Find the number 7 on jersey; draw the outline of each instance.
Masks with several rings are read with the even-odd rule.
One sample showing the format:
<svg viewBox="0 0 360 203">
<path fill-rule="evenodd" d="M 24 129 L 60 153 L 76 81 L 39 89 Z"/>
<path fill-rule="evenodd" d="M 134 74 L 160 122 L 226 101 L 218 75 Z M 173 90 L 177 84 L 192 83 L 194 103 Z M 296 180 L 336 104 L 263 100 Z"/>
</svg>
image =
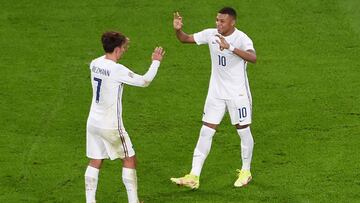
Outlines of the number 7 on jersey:
<svg viewBox="0 0 360 203">
<path fill-rule="evenodd" d="M 96 103 L 99 103 L 100 94 L 100 90 L 102 81 L 102 79 L 94 77 L 94 81 L 98 82 L 97 83 L 96 98 Z"/>
</svg>

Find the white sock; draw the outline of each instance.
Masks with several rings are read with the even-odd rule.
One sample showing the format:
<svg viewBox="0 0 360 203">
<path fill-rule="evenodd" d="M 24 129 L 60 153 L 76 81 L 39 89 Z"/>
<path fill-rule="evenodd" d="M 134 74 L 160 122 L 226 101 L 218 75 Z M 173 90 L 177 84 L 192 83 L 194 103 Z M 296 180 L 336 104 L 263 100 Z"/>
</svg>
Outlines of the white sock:
<svg viewBox="0 0 360 203">
<path fill-rule="evenodd" d="M 237 131 L 241 139 L 241 148 L 242 166 L 242 170 L 250 170 L 250 166 L 252 158 L 253 149 L 254 145 L 254 141 L 250 130 L 250 127 L 249 127 L 242 129 L 238 129 Z"/>
<path fill-rule="evenodd" d="M 193 157 L 192 164 L 191 174 L 198 176 L 200 176 L 201 172 L 204 162 L 208 155 L 210 151 L 212 142 L 212 139 L 216 131 L 216 130 L 213 129 L 204 125 L 203 125 L 200 131 L 200 133 L 198 141 L 194 151 Z"/>
<path fill-rule="evenodd" d="M 86 202 L 89 203 L 94 203 L 96 202 L 96 198 L 95 198 L 97 187 L 98 179 L 99 169 L 89 166 L 88 166 L 85 173 L 85 180 L 86 198 Z"/>
<path fill-rule="evenodd" d="M 136 169 L 126 168 L 123 167 L 122 172 L 122 179 L 124 184 L 126 188 L 128 198 L 128 202 L 131 203 L 138 203 L 137 186 L 137 180 Z"/>
</svg>

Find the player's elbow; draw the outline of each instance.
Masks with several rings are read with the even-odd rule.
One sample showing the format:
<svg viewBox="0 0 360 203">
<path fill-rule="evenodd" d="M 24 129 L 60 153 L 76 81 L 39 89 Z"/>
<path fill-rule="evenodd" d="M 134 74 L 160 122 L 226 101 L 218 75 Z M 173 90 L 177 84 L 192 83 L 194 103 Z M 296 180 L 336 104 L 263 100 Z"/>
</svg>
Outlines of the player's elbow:
<svg viewBox="0 0 360 203">
<path fill-rule="evenodd" d="M 257 61 L 257 59 L 256 55 L 254 56 L 253 57 L 252 63 L 254 63 L 254 65 Z"/>
<path fill-rule="evenodd" d="M 257 60 L 257 59 L 256 55 L 251 55 L 247 61 L 255 64 Z"/>
<path fill-rule="evenodd" d="M 143 85 L 142 83 L 141 87 L 148 87 L 150 85 L 151 81 L 143 80 Z"/>
</svg>

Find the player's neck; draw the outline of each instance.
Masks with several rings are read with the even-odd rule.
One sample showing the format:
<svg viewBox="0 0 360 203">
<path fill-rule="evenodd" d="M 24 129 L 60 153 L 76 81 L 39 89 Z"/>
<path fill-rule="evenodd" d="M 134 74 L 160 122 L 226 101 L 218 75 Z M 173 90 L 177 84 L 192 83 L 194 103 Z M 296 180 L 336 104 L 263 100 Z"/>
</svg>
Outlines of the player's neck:
<svg viewBox="0 0 360 203">
<path fill-rule="evenodd" d="M 221 34 L 224 36 L 228 36 L 232 34 L 235 30 L 235 27 L 231 28 L 228 32 Z"/>
<path fill-rule="evenodd" d="M 118 60 L 116 56 L 114 55 L 116 54 L 110 53 L 106 53 L 105 58 L 106 59 L 111 60 L 115 62 L 119 61 Z"/>
</svg>

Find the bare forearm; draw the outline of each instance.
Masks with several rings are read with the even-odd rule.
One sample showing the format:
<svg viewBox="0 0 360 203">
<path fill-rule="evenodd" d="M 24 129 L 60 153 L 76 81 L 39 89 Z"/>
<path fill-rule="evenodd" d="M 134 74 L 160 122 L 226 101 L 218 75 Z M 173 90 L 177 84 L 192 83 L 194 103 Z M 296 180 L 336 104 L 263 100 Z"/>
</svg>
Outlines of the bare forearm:
<svg viewBox="0 0 360 203">
<path fill-rule="evenodd" d="M 215 41 L 219 44 L 220 48 L 221 51 L 225 49 L 227 49 L 243 59 L 249 62 L 256 63 L 256 53 L 251 49 L 246 50 L 242 50 L 238 48 L 236 48 L 227 42 L 223 35 L 217 34 L 216 36 L 221 40 L 217 40 Z"/>
<path fill-rule="evenodd" d="M 257 58 L 255 53 L 252 51 L 244 51 L 240 49 L 236 48 L 235 48 L 233 52 L 234 53 L 238 56 L 247 61 L 252 63 L 256 63 Z"/>
<path fill-rule="evenodd" d="M 182 31 L 182 29 L 178 29 L 180 30 L 175 30 L 176 35 L 179 41 L 183 43 L 194 43 L 194 39 L 193 39 L 192 35 L 189 35 Z"/>
</svg>

